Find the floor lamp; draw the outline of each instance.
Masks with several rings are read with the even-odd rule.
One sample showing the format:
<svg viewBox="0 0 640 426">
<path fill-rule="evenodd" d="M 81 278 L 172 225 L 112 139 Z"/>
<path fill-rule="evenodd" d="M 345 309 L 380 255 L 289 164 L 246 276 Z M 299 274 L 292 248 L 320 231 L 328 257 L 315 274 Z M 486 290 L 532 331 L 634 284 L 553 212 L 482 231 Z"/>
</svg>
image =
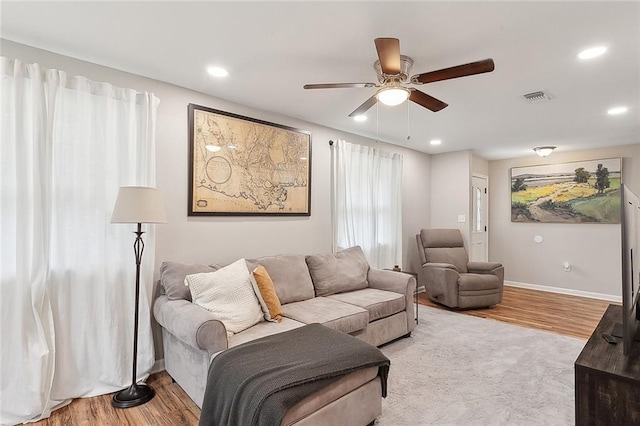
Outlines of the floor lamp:
<svg viewBox="0 0 640 426">
<path fill-rule="evenodd" d="M 154 397 L 155 392 L 149 385 L 136 383 L 137 355 L 139 305 L 140 277 L 140 268 L 144 245 L 142 238 L 142 223 L 167 223 L 160 192 L 154 188 L 144 187 L 120 187 L 111 220 L 112 223 L 137 223 L 137 228 L 134 246 L 136 265 L 136 281 L 133 354 L 133 363 L 132 382 L 131 386 L 118 392 L 113 396 L 112 405 L 118 408 L 130 408 L 146 403 Z"/>
</svg>

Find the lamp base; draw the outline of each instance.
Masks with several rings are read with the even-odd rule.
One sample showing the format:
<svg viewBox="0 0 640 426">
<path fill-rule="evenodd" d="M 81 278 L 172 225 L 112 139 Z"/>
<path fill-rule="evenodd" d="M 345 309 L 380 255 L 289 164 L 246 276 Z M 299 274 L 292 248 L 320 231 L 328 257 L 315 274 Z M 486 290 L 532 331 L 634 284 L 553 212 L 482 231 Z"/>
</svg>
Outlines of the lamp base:
<svg viewBox="0 0 640 426">
<path fill-rule="evenodd" d="M 115 393 L 112 399 L 112 405 L 117 408 L 129 408 L 144 404 L 152 399 L 155 395 L 154 389 L 145 384 L 133 384 L 128 388 Z"/>
</svg>

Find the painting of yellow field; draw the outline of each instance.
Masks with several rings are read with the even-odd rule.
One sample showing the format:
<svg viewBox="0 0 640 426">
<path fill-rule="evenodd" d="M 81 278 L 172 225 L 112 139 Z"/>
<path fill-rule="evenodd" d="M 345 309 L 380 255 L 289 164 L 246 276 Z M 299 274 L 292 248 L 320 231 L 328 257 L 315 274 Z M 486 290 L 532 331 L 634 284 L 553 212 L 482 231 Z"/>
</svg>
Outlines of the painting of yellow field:
<svg viewBox="0 0 640 426">
<path fill-rule="evenodd" d="M 517 167 L 511 168 L 511 222 L 583 223 L 620 223 L 620 202 L 621 158 L 573 162 L 548 165 Z"/>
</svg>

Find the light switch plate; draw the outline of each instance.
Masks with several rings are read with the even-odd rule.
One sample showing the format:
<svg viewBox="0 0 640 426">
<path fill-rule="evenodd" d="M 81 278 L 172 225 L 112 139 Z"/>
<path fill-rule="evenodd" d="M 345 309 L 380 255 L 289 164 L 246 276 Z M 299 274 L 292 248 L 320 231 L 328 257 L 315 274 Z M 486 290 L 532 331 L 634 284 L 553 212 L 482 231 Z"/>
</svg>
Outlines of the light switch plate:
<svg viewBox="0 0 640 426">
<path fill-rule="evenodd" d="M 466 221 L 466 215 L 458 215 L 458 223 L 465 223 Z"/>
</svg>

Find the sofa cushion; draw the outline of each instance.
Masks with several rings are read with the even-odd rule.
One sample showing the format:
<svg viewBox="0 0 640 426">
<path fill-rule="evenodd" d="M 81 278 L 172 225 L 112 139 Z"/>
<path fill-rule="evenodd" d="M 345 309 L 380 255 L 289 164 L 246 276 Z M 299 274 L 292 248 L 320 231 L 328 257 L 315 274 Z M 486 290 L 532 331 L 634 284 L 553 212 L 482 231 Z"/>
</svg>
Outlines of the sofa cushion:
<svg viewBox="0 0 640 426">
<path fill-rule="evenodd" d="M 263 311 L 266 320 L 271 321 L 280 322 L 282 318 L 282 307 L 275 290 L 273 282 L 264 266 L 258 265 L 253 271 L 252 273 L 254 289 Z"/>
<path fill-rule="evenodd" d="M 334 254 L 326 254 L 310 255 L 306 256 L 306 261 L 315 289 L 316 296 L 327 296 L 332 294 L 361 289 L 368 287 L 367 276 L 369 265 L 360 246 L 356 246 L 338 252 Z"/>
<path fill-rule="evenodd" d="M 186 276 L 185 284 L 189 286 L 194 303 L 212 312 L 213 316 L 224 324 L 228 334 L 242 331 L 260 322 L 263 318 L 263 314 L 250 280 L 250 273 L 243 258 L 214 272 L 194 274 Z"/>
<path fill-rule="evenodd" d="M 210 266 L 199 264 L 184 264 L 176 262 L 163 262 L 160 268 L 161 280 L 161 284 L 164 291 L 169 300 L 175 300 L 182 299 L 192 301 L 191 294 L 184 281 L 187 275 L 199 273 L 213 272 L 220 268 L 214 266 Z"/>
<path fill-rule="evenodd" d="M 304 255 L 287 254 L 289 255 L 281 255 L 257 258 L 246 261 L 252 271 L 260 264 L 264 266 L 273 282 L 278 298 L 282 305 L 289 303 L 306 300 L 314 297 L 314 287 L 306 264 Z"/>
<path fill-rule="evenodd" d="M 369 322 L 370 322 L 393 315 L 404 310 L 406 303 L 405 295 L 393 292 L 369 288 L 365 289 L 342 293 L 332 295 L 327 297 L 346 303 L 361 307 L 369 312 Z"/>
<path fill-rule="evenodd" d="M 303 301 L 283 305 L 284 316 L 306 324 L 319 323 L 335 330 L 347 333 L 352 333 L 366 328 L 369 321 L 368 311 L 357 306 L 324 297 L 317 297 Z"/>
<path fill-rule="evenodd" d="M 228 342 L 229 347 L 237 346 L 237 345 L 263 337 L 294 329 L 305 325 L 305 324 L 283 316 L 281 323 L 277 323 L 264 321 L 257 324 L 241 332 L 229 337 Z"/>
</svg>

